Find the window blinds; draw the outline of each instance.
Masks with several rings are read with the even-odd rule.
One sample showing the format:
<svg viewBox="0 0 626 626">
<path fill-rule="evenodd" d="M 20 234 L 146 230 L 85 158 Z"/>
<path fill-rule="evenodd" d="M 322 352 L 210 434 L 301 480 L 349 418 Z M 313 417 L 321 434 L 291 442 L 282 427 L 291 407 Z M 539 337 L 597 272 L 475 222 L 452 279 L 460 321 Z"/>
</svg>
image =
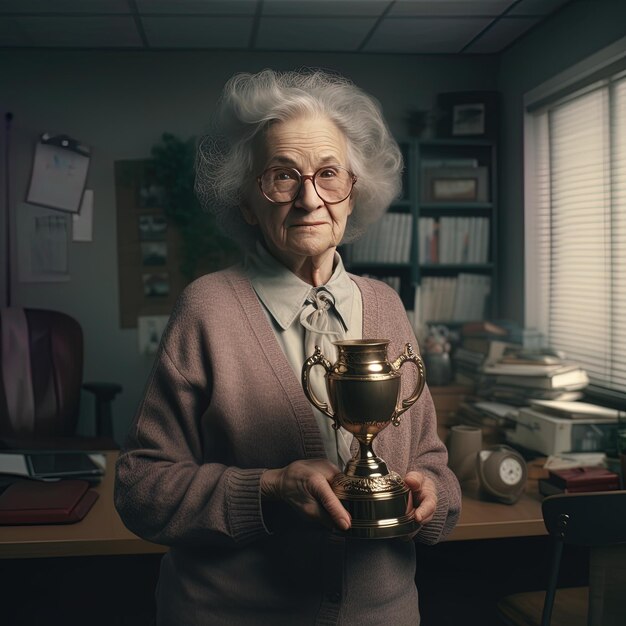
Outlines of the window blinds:
<svg viewBox="0 0 626 626">
<path fill-rule="evenodd" d="M 568 358 L 580 362 L 587 370 L 592 384 L 614 391 L 626 393 L 626 78 L 622 76 L 598 83 L 555 103 L 533 116 L 533 201 L 530 206 L 533 242 L 529 249 L 534 258 L 527 260 L 527 270 L 533 272 L 526 286 L 535 292 L 530 297 L 536 309 L 533 317 L 553 348 L 564 351 Z"/>
</svg>

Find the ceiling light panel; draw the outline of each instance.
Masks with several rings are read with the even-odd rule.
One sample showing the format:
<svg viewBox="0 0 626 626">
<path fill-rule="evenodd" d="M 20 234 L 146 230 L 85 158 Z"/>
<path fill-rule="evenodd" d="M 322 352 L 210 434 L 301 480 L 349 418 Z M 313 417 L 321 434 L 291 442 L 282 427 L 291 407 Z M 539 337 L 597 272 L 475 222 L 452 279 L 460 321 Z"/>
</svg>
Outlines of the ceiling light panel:
<svg viewBox="0 0 626 626">
<path fill-rule="evenodd" d="M 480 32 L 492 22 L 491 18 L 440 19 L 436 18 L 406 18 L 402 19 L 388 18 L 382 21 L 365 47 L 363 51 L 372 52 L 422 53 L 457 53 Z"/>
<path fill-rule="evenodd" d="M 250 38 L 253 21 L 252 17 L 227 17 L 217 16 L 209 17 L 196 16 L 192 17 L 142 17 L 142 22 L 148 43 L 151 48 L 168 48 L 247 49 Z"/>
</svg>

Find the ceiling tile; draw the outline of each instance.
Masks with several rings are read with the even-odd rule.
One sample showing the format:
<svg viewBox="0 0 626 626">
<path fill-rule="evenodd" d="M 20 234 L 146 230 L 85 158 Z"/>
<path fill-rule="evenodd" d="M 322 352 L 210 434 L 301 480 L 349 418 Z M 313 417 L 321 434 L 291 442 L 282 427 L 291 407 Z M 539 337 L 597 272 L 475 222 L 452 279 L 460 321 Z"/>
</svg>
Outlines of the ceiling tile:
<svg viewBox="0 0 626 626">
<path fill-rule="evenodd" d="M 258 4 L 257 0 L 135 0 L 140 15 L 161 14 L 192 14 L 196 15 L 200 14 L 211 15 L 254 15 Z"/>
<path fill-rule="evenodd" d="M 387 16 L 451 16 L 498 16 L 513 4 L 515 0 L 396 0 Z"/>
<path fill-rule="evenodd" d="M 8 46 L 7 47 L 21 46 L 28 45 L 14 19 L 9 18 L 0 20 L 0 47 Z"/>
<path fill-rule="evenodd" d="M 265 17 L 260 20 L 256 42 L 256 47 L 260 49 L 273 50 L 317 50 L 340 51 L 356 51 L 366 35 L 372 28 L 376 22 L 376 18 L 332 18 L 324 19 L 312 17 L 303 18 L 293 17 L 280 18 L 276 17 Z"/>
<path fill-rule="evenodd" d="M 570 2 L 572 0 L 522 0 L 508 13 L 511 15 L 546 15 L 551 13 L 562 6 Z"/>
<path fill-rule="evenodd" d="M 306 15 L 319 17 L 332 16 L 366 17 L 379 16 L 391 4 L 390 0 L 264 0 L 263 5 L 263 15 L 290 16 L 302 16 Z"/>
<path fill-rule="evenodd" d="M 73 17 L 24 17 L 20 16 L 15 19 L 29 41 L 29 45 L 40 47 L 77 47 L 92 48 L 135 47 L 142 46 L 142 41 L 137 31 L 132 17 L 118 16 L 92 17 L 87 16 Z"/>
<path fill-rule="evenodd" d="M 0 13 L 96 13 L 100 14 L 123 13 L 130 13 L 131 11 L 127 0 L 54 0 L 53 2 L 50 0 L 0 0 Z"/>
<path fill-rule="evenodd" d="M 253 21 L 253 17 L 225 17 L 221 16 L 207 17 L 145 17 L 141 19 L 149 45 L 153 48 L 200 48 L 247 49 L 249 43 Z"/>
<path fill-rule="evenodd" d="M 506 47 L 516 39 L 539 22 L 539 18 L 533 17 L 529 17 L 509 18 L 505 17 L 500 19 L 486 32 L 465 51 L 471 53 L 495 53 L 500 51 Z"/>
<path fill-rule="evenodd" d="M 383 20 L 363 50 L 369 52 L 428 53 L 457 53 L 479 33 L 491 23 L 491 18 L 462 18 L 450 19 L 428 18 L 388 18 Z"/>
</svg>

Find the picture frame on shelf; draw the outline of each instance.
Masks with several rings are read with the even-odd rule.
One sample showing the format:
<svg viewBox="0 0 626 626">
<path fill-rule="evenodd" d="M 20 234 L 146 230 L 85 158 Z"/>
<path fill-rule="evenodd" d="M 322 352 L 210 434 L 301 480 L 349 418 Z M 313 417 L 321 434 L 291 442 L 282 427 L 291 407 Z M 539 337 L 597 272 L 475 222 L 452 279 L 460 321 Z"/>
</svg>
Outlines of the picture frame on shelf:
<svg viewBox="0 0 626 626">
<path fill-rule="evenodd" d="M 437 127 L 437 135 L 441 138 L 481 138 L 494 140 L 497 135 L 499 100 L 499 93 L 494 91 L 470 91 L 466 92 L 446 92 L 438 94 L 437 99 L 438 120 Z"/>
<path fill-rule="evenodd" d="M 489 201 L 488 180 L 488 168 L 483 166 L 468 168 L 425 168 L 422 172 L 422 180 L 421 199 L 423 203 L 458 203 L 470 202 L 483 203 Z"/>
<path fill-rule="evenodd" d="M 431 182 L 432 184 L 431 193 L 433 201 L 477 201 L 478 185 L 476 178 L 466 177 L 468 178 L 434 178 Z"/>
</svg>

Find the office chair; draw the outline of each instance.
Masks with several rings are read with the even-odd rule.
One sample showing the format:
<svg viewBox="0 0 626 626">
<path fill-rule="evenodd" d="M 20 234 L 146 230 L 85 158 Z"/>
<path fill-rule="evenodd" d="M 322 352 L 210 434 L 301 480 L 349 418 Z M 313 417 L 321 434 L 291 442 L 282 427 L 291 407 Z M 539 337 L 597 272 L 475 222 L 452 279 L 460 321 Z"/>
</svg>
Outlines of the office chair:
<svg viewBox="0 0 626 626">
<path fill-rule="evenodd" d="M 122 389 L 120 385 L 109 383 L 94 383 L 82 384 L 83 368 L 83 334 L 80 324 L 72 317 L 61 312 L 39 309 L 7 307 L 0 309 L 0 447 L 8 448 L 115 449 L 119 447 L 113 438 L 111 411 L 111 402 Z M 81 388 L 95 395 L 96 437 L 81 437 L 76 434 L 79 413 Z"/>
<path fill-rule="evenodd" d="M 572 494 L 561 494 L 548 497 L 541 503 L 545 525 L 553 541 L 552 563 L 546 592 L 534 592 L 514 594 L 499 601 L 498 606 L 499 615 L 506 624 L 513 626 L 622 626 L 626 623 L 626 491 L 610 491 Z M 588 546 L 590 550 L 590 563 L 589 586 L 557 590 L 558 576 L 564 544 Z"/>
</svg>

